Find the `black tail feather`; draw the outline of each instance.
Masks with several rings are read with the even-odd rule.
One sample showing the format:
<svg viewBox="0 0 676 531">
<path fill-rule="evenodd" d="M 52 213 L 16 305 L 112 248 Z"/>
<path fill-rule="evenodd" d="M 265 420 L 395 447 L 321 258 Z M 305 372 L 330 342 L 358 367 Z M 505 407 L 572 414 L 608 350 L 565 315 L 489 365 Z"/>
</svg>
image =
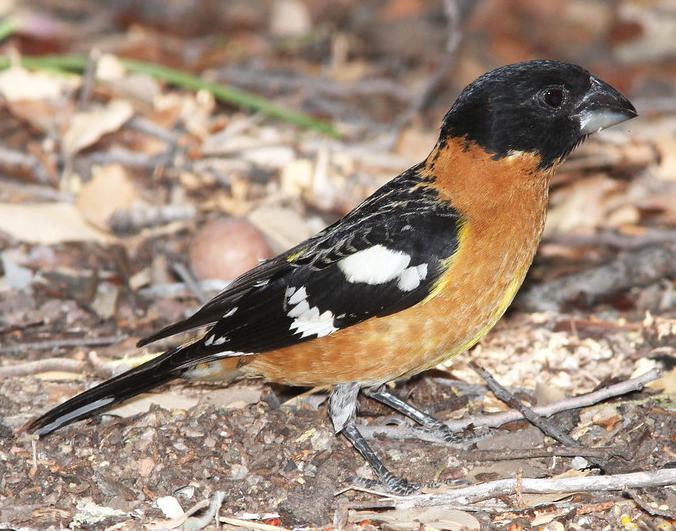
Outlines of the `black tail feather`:
<svg viewBox="0 0 676 531">
<path fill-rule="evenodd" d="M 20 430 L 44 436 L 74 422 L 91 417 L 108 409 L 117 404 L 178 377 L 186 370 L 185 366 L 176 365 L 176 354 L 190 348 L 191 344 L 184 347 L 177 347 L 141 365 L 108 380 L 74 397 L 24 425 Z"/>
</svg>

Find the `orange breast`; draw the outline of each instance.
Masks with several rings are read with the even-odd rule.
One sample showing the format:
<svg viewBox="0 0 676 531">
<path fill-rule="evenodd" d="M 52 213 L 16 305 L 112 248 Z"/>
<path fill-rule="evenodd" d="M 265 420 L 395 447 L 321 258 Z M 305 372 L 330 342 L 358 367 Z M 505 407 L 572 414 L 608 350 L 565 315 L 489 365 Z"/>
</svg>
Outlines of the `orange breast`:
<svg viewBox="0 0 676 531">
<path fill-rule="evenodd" d="M 313 386 L 357 381 L 376 384 L 421 371 L 468 349 L 489 331 L 506 309 L 522 282 L 535 254 L 545 219 L 549 173 L 537 171 L 538 158 L 530 154 L 517 154 L 495 161 L 475 146 L 466 151 L 460 143 L 433 152 L 428 159 L 427 170 L 436 176 L 435 183 L 443 199 L 449 200 L 466 221 L 461 231 L 458 252 L 448 260 L 448 267 L 431 294 L 422 302 L 401 312 L 381 318 L 373 318 L 320 339 L 246 358 L 245 373 L 260 375 L 269 380 L 288 384 Z"/>
</svg>

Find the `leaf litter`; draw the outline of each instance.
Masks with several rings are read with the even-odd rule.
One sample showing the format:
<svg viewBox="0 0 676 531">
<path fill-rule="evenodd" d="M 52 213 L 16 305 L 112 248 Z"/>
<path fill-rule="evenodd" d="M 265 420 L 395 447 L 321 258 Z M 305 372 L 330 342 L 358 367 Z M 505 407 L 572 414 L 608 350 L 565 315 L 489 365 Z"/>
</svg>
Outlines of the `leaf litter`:
<svg viewBox="0 0 676 531">
<path fill-rule="evenodd" d="M 581 147 L 555 177 L 546 237 L 521 295 L 503 321 L 473 351 L 394 389 L 440 418 L 451 420 L 506 410 L 468 364 L 474 359 L 530 406 L 546 405 L 658 369 L 663 375 L 641 391 L 552 417 L 588 449 L 622 449 L 631 461 L 609 453 L 610 475 L 663 469 L 674 460 L 676 285 L 668 267 L 608 281 L 592 297 L 573 286 L 550 308 L 534 311 L 526 294 L 610 263 L 627 264 L 636 256 L 659 259 L 676 239 L 676 191 L 673 159 L 676 117 L 655 93 L 675 86 L 660 44 L 650 56 L 650 24 L 657 5 L 621 6 L 616 17 L 609 3 L 569 2 L 561 17 L 529 0 L 518 14 L 489 2 L 460 21 L 463 42 L 446 77 L 414 119 L 396 123 L 434 67 L 446 39 L 443 2 L 396 1 L 360 5 L 360 19 L 349 16 L 356 1 L 323 12 L 314 1 L 281 2 L 270 11 L 225 5 L 199 20 L 206 6 L 177 14 L 174 4 L 146 11 L 134 7 L 102 9 L 91 0 L 76 0 L 71 15 L 30 2 L 25 9 L 57 21 L 1 42 L 4 52 L 53 53 L 53 40 L 62 41 L 72 13 L 107 28 L 108 35 L 87 33 L 87 42 L 105 51 L 79 64 L 77 74 L 24 68 L 8 61 L 0 76 L 3 140 L 1 146 L 0 269 L 0 368 L 16 368 L 17 374 L 0 381 L 0 523 L 31 528 L 101 526 L 186 525 L 216 529 L 216 518 L 230 528 L 468 529 L 543 526 L 547 529 L 664 526 L 674 512 L 674 490 L 668 487 L 614 492 L 523 494 L 518 491 L 456 507 L 387 508 L 374 492 L 337 492 L 368 471 L 344 440 L 334 437 L 325 413 L 325 395 L 250 382 L 178 384 L 148 394 L 109 415 L 68 428 L 34 444 L 12 432 L 27 419 L 136 360 L 124 360 L 134 340 L 198 308 L 196 293 L 171 265 L 177 262 L 195 268 L 189 252 L 197 234 L 211 221 L 232 218 L 257 230 L 273 252 L 280 252 L 334 221 L 392 176 L 427 154 L 441 116 L 463 83 L 498 63 L 519 60 L 546 41 L 554 56 L 570 54 L 570 35 L 584 51 L 599 45 L 598 35 L 613 35 L 597 65 L 637 101 L 643 119 L 596 137 Z M 396 437 L 378 441 L 378 451 L 396 472 L 439 491 L 505 479 L 562 479 L 589 476 L 585 457 L 571 455 L 521 420 L 503 426 L 469 449 Z M 252 90 L 277 105 L 333 121 L 340 139 L 298 129 L 279 114 L 226 106 L 216 93 L 181 84 L 185 79 L 146 64 L 163 64 Z M 391 412 L 363 401 L 364 420 L 371 427 L 381 426 Z M 211 279 L 208 273 L 194 281 L 212 295 L 231 278 Z M 561 32 L 507 31 L 505 27 L 550 27 L 555 17 Z M 222 47 L 210 38 L 229 27 L 231 40 Z M 583 7 L 594 10 L 600 28 L 589 29 Z M 402 47 L 402 28 L 418 38 Z M 170 344 L 160 344 L 144 353 L 153 356 Z M 56 359 L 56 370 L 44 370 L 46 359 Z M 232 74 L 239 60 L 248 76 Z M 220 28 L 201 41 L 211 23 Z M 237 242 L 249 258 L 257 251 Z M 329 29 L 340 20 L 340 36 Z"/>
</svg>

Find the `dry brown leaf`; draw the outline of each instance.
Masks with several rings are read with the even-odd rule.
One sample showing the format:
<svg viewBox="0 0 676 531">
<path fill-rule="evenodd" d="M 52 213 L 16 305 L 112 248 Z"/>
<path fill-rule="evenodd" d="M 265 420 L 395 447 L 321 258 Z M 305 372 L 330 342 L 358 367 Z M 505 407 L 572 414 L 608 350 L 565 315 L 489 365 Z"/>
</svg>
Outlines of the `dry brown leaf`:
<svg viewBox="0 0 676 531">
<path fill-rule="evenodd" d="M 49 381 L 80 381 L 85 379 L 85 374 L 63 371 L 45 371 L 47 372 L 37 373 L 34 377 L 40 380 Z"/>
<path fill-rule="evenodd" d="M 549 211 L 545 229 L 545 236 L 563 232 L 567 232 L 580 227 L 593 227 L 604 226 L 608 212 L 607 197 L 618 190 L 618 184 L 605 175 L 598 175 L 579 180 L 570 185 L 552 194 L 551 207 Z"/>
<path fill-rule="evenodd" d="M 647 383 L 647 387 L 665 394 L 672 397 L 676 397 L 676 369 L 672 369 L 671 371 L 665 373 L 658 379 L 648 384 Z"/>
<path fill-rule="evenodd" d="M 165 517 L 171 519 L 178 518 L 184 515 L 185 513 L 179 502 L 176 497 L 170 496 L 165 496 L 157 498 L 156 503 L 157 507 L 161 510 Z"/>
<path fill-rule="evenodd" d="M 266 237 L 272 249 L 276 253 L 280 253 L 306 239 L 313 235 L 313 231 L 306 222 L 306 220 L 295 211 L 288 208 L 269 206 L 262 206 L 249 213 L 248 220 L 262 232 Z"/>
<path fill-rule="evenodd" d="M 94 167 L 91 180 L 84 184 L 76 200 L 77 207 L 88 222 L 103 230 L 109 230 L 108 219 L 117 209 L 129 209 L 138 199 L 138 194 L 126 171 L 122 166 L 116 164 L 99 167 Z"/>
<path fill-rule="evenodd" d="M 70 100 L 66 101 L 62 100 L 25 100 L 10 102 L 7 103 L 7 108 L 13 115 L 46 134 L 53 136 L 58 130 L 58 124 L 63 121 L 68 119 L 73 110 L 75 104 Z"/>
<path fill-rule="evenodd" d="M 94 241 L 104 243 L 111 241 L 110 237 L 104 233 L 94 228 L 87 223 L 75 205 L 63 203 L 37 203 L 16 205 L 14 204 L 0 203 L 0 230 L 6 232 L 16 239 L 25 242 L 52 244 L 68 241 Z"/>
<path fill-rule="evenodd" d="M 63 153 L 67 157 L 71 157 L 81 150 L 95 143 L 106 134 L 117 130 L 134 115 L 133 106 L 127 100 L 114 100 L 105 105 L 88 111 L 76 113 L 63 137 L 62 146 Z"/>
<path fill-rule="evenodd" d="M 312 161 L 305 159 L 297 159 L 289 162 L 282 170 L 280 178 L 281 189 L 286 194 L 293 196 L 299 196 L 311 187 L 313 174 L 313 166 Z"/>
<path fill-rule="evenodd" d="M 17 66 L 0 72 L 0 95 L 10 102 L 32 100 L 57 100 L 68 91 L 76 88 L 79 84 L 79 77 L 60 75 L 42 71 L 29 71 Z"/>
</svg>

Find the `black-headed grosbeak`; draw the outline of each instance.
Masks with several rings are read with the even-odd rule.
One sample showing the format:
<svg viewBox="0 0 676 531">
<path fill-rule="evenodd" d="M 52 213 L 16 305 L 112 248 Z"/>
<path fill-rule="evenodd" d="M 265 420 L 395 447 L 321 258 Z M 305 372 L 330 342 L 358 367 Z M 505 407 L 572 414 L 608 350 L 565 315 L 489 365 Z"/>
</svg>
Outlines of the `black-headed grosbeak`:
<svg viewBox="0 0 676 531">
<path fill-rule="evenodd" d="M 262 377 L 269 381 L 301 386 L 334 385 L 328 410 L 336 432 L 343 433 L 372 467 L 382 483 L 393 492 L 410 492 L 410 484 L 390 473 L 359 432 L 355 420 L 358 395 L 360 391 L 453 440 L 455 435 L 442 423 L 394 396 L 383 385 L 390 380 L 418 373 L 470 348 L 492 328 L 514 298 L 535 255 L 545 220 L 550 177 L 561 161 L 589 134 L 637 116 L 634 106 L 616 90 L 579 66 L 552 61 L 530 61 L 494 69 L 466 87 L 443 120 L 439 141 L 426 160 L 395 177 L 343 218 L 306 241 L 242 275 L 186 321 L 178 322 L 139 342 L 139 346 L 207 324 L 206 334 L 82 393 L 26 425 L 25 430 L 44 435 L 175 378 L 229 378 L 235 375 Z"/>
</svg>

